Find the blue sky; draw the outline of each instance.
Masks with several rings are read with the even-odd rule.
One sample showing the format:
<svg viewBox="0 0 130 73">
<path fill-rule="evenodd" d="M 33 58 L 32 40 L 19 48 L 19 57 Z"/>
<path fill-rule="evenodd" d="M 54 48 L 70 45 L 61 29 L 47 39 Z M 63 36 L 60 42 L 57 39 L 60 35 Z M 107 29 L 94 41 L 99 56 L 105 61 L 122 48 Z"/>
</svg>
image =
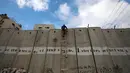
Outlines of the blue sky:
<svg viewBox="0 0 130 73">
<path fill-rule="evenodd" d="M 65 24 L 70 28 L 81 27 L 85 27 L 89 24 L 94 27 L 102 27 L 102 26 L 111 24 L 116 25 L 118 24 L 118 27 L 123 28 L 130 27 L 129 25 L 130 21 L 128 19 L 130 16 L 130 12 L 129 14 L 130 8 L 130 4 L 129 6 L 130 0 L 124 0 L 118 1 L 120 0 L 2 0 L 0 3 L 0 14 L 2 14 L 7 13 L 9 17 L 10 17 L 14 19 L 19 23 L 22 24 L 24 30 L 32 30 L 35 24 L 55 24 L 53 25 L 57 28 L 61 28 L 59 27 L 63 25 L 61 24 Z M 116 9 L 113 11 L 114 7 Z"/>
</svg>

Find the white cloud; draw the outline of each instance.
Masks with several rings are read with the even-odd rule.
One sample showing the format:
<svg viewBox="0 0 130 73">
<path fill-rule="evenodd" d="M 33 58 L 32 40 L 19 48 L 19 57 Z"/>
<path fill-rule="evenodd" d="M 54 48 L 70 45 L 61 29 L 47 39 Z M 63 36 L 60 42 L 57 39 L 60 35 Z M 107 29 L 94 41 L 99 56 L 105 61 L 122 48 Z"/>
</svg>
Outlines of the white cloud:
<svg viewBox="0 0 130 73">
<path fill-rule="evenodd" d="M 117 27 L 124 28 L 130 28 L 130 24 L 128 23 L 123 23 Z"/>
<path fill-rule="evenodd" d="M 16 0 L 17 3 L 20 8 L 27 7 L 33 8 L 35 11 L 44 11 L 48 9 L 48 4 L 49 0 Z"/>
<path fill-rule="evenodd" d="M 130 21 L 129 20 L 125 20 L 129 18 L 128 16 L 130 16 L 130 12 L 129 14 L 130 9 L 130 5 L 128 5 L 128 8 L 124 10 L 120 16 L 118 16 L 120 12 L 121 12 L 123 8 L 126 8 L 128 3 L 124 2 L 126 1 L 120 1 L 119 3 L 119 0 L 76 0 L 76 2 L 75 3 L 78 9 L 78 15 L 73 15 L 75 14 L 71 13 L 71 7 L 70 7 L 66 4 L 68 6 L 69 10 L 66 17 L 63 20 L 69 24 L 66 26 L 71 27 L 87 27 L 88 24 L 90 24 L 90 26 L 97 27 L 101 27 L 106 24 L 111 24 L 114 20 L 115 22 L 113 26 L 116 24 L 120 24 L 119 28 L 120 27 L 128 27 L 128 26 L 130 27 L 128 24 L 130 23 Z M 114 14 L 109 17 L 110 14 L 116 6 L 116 4 L 118 4 L 116 9 L 115 9 L 114 13 L 111 13 Z M 59 12 L 59 17 L 64 15 L 60 13 Z M 118 10 L 120 11 L 116 12 L 119 7 L 121 8 Z M 105 22 L 107 19 L 107 23 L 104 24 L 104 20 Z M 64 12 L 66 12 L 66 10 L 63 11 Z M 62 12 L 60 9 L 59 11 Z"/>
<path fill-rule="evenodd" d="M 85 27 L 89 24 L 91 25 L 89 26 L 100 26 L 103 25 L 99 23 L 101 23 L 108 17 L 111 11 L 112 11 L 116 4 L 116 2 L 111 0 L 96 0 L 98 1 L 95 0 L 95 3 L 89 2 L 87 2 L 87 0 L 84 1 L 86 2 L 79 2 L 78 6 L 77 4 L 78 10 L 78 16 L 81 20 L 81 21 L 80 25 L 78 25 L 76 26 Z"/>
<path fill-rule="evenodd" d="M 23 8 L 25 6 L 26 2 L 25 0 L 16 0 L 16 1 L 20 8 Z"/>
<path fill-rule="evenodd" d="M 62 4 L 60 5 L 58 10 L 55 12 L 58 17 L 62 20 L 67 20 L 70 14 L 70 8 L 67 3 Z"/>
</svg>

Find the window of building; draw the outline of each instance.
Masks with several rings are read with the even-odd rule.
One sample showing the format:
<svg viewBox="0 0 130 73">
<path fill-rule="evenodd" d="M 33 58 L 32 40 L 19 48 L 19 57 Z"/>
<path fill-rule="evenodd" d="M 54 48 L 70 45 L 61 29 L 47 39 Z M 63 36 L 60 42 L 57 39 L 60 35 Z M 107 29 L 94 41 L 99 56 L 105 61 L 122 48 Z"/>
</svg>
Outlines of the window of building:
<svg viewBox="0 0 130 73">
<path fill-rule="evenodd" d="M 15 28 L 15 24 L 13 23 L 12 24 Z"/>
<path fill-rule="evenodd" d="M 4 22 L 5 21 L 1 21 L 0 24 L 3 24 Z"/>
<path fill-rule="evenodd" d="M 44 27 L 47 29 L 49 29 L 49 27 Z"/>
<path fill-rule="evenodd" d="M 4 23 L 4 21 L 1 22 Z"/>
<path fill-rule="evenodd" d="M 16 30 L 19 30 L 18 26 L 17 28 L 16 26 Z"/>
<path fill-rule="evenodd" d="M 37 27 L 40 29 L 42 29 L 42 27 Z"/>
</svg>

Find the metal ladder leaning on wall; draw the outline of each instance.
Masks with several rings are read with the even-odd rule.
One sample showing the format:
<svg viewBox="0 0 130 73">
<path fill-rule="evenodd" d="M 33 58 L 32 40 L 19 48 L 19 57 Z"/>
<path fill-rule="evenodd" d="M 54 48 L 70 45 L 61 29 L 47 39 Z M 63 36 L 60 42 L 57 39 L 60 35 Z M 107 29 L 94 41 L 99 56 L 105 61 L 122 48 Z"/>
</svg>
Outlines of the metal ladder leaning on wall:
<svg viewBox="0 0 130 73">
<path fill-rule="evenodd" d="M 68 60 L 67 47 L 67 34 L 64 35 L 64 33 L 63 35 L 61 31 L 61 38 L 62 36 L 61 41 L 61 46 L 60 59 L 60 73 L 68 73 Z"/>
</svg>

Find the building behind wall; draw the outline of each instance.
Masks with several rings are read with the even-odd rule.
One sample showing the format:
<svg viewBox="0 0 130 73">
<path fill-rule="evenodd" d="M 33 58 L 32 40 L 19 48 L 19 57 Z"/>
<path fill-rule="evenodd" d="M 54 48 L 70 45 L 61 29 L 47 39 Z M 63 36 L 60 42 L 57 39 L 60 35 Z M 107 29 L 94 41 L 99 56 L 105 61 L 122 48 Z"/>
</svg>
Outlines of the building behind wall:
<svg viewBox="0 0 130 73">
<path fill-rule="evenodd" d="M 7 14 L 0 14 L 0 28 L 13 28 L 17 30 L 21 30 L 22 28 L 22 26 L 14 21 L 14 20 L 8 17 Z"/>
<path fill-rule="evenodd" d="M 54 25 L 52 24 L 37 24 L 34 26 L 34 30 L 47 30 L 54 29 Z"/>
</svg>

